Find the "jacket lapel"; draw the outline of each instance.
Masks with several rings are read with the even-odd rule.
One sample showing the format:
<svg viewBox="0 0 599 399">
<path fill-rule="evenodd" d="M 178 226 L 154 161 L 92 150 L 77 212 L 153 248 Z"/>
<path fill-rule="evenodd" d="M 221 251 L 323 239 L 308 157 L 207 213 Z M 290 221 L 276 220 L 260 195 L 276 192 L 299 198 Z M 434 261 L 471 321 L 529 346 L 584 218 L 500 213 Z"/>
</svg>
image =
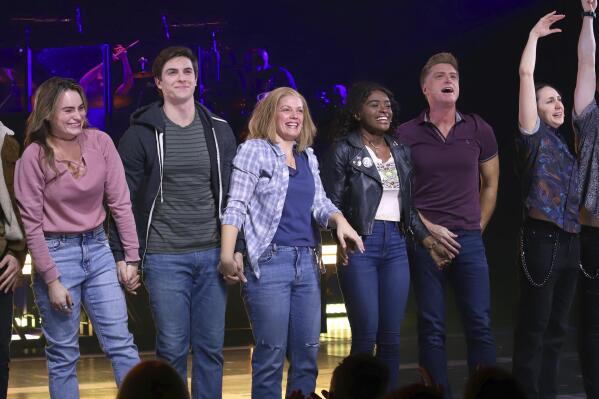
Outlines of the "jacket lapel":
<svg viewBox="0 0 599 399">
<path fill-rule="evenodd" d="M 382 182 L 373 160 L 370 154 L 363 144 L 358 132 L 355 131 L 348 134 L 347 140 L 352 146 L 359 150 L 357 154 L 350 160 L 352 167 L 369 176 L 377 181 L 382 184 Z"/>
</svg>

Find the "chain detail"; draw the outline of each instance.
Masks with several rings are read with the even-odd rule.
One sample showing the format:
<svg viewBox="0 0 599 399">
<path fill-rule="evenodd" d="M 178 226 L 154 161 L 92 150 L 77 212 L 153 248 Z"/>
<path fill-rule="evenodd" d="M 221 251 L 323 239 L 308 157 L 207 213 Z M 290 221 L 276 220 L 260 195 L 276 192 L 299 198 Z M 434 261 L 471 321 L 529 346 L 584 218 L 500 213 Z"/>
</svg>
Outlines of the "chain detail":
<svg viewBox="0 0 599 399">
<path fill-rule="evenodd" d="M 578 264 L 581 271 L 585 277 L 591 280 L 595 280 L 599 279 L 599 267 L 598 269 L 594 275 L 589 274 L 584 268 L 582 262 Z"/>
<path fill-rule="evenodd" d="M 524 228 L 522 228 L 520 234 L 520 246 L 521 250 L 520 252 L 522 268 L 523 272 L 530 283 L 533 287 L 540 288 L 546 285 L 550 278 L 552 274 L 556 257 L 559 247 L 559 232 L 555 231 L 555 239 L 552 253 L 551 264 L 549 270 L 545 276 L 541 283 L 535 282 L 527 267 L 524 234 Z"/>
</svg>

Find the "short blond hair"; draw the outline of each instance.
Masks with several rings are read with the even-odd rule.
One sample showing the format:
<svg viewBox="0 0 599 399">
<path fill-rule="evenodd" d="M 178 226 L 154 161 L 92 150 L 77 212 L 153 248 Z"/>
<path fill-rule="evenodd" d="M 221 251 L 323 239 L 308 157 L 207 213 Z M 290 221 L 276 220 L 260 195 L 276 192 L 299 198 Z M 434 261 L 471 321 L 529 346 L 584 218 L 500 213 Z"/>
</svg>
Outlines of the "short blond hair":
<svg viewBox="0 0 599 399">
<path fill-rule="evenodd" d="M 452 54 L 448 52 L 441 52 L 433 55 L 428 59 L 426 63 L 423 67 L 421 71 L 420 80 L 420 85 L 423 86 L 424 82 L 430 71 L 435 65 L 440 64 L 450 64 L 459 74 L 458 63 L 456 57 Z"/>
<path fill-rule="evenodd" d="M 316 132 L 316 128 L 309 111 L 305 98 L 297 91 L 289 87 L 280 87 L 269 92 L 267 96 L 257 103 L 253 111 L 248 124 L 249 133 L 247 139 L 265 139 L 274 144 L 278 142 L 276 119 L 277 106 L 282 98 L 288 96 L 294 96 L 300 98 L 304 112 L 303 115 L 303 122 L 299 137 L 297 140 L 297 151 L 302 152 L 313 143 Z"/>
</svg>

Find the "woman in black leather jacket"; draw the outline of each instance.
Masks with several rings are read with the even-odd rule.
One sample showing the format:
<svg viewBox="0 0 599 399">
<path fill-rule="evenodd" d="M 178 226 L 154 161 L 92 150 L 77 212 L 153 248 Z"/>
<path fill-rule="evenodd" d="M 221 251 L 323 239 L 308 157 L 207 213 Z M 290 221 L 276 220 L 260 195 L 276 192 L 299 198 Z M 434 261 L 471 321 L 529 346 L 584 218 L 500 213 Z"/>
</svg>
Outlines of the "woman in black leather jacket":
<svg viewBox="0 0 599 399">
<path fill-rule="evenodd" d="M 430 250 L 439 267 L 443 267 L 452 255 L 436 242 L 422 223 L 412 204 L 410 183 L 411 165 L 409 149 L 396 141 L 390 134 L 397 125 L 397 104 L 389 90 L 373 82 L 362 82 L 353 86 L 348 94 L 347 103 L 339 118 L 337 132 L 338 137 L 322 171 L 324 186 L 328 196 L 342 212 L 352 226 L 364 239 L 365 252 L 349 254 L 346 266 L 338 266 L 337 271 L 346 306 L 352 332 L 352 344 L 351 353 L 372 353 L 376 343 L 376 355 L 388 365 L 390 372 L 390 390 L 398 385 L 400 329 L 408 296 L 410 277 L 406 247 L 406 236 L 411 236 Z"/>
</svg>

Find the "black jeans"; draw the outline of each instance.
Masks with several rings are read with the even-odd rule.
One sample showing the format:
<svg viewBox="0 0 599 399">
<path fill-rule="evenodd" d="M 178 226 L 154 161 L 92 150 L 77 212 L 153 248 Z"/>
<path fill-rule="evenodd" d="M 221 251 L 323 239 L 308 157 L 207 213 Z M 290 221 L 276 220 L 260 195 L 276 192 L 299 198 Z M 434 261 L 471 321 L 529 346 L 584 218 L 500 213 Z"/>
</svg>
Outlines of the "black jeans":
<svg viewBox="0 0 599 399">
<path fill-rule="evenodd" d="M 13 300 L 13 295 L 12 291 L 8 293 L 4 293 L 0 291 L 0 398 L 6 398 L 8 385 L 9 371 L 9 366 L 10 344 L 12 332 Z M 0 273 L 4 270 L 0 269 Z"/>
<path fill-rule="evenodd" d="M 559 357 L 564 341 L 568 325 L 569 311 L 575 294 L 578 272 L 580 243 L 578 235 L 565 232 L 552 223 L 528 218 L 522 228 L 519 260 L 520 266 L 520 298 L 518 307 L 514 342 L 513 369 L 514 377 L 520 382 L 529 399 L 538 399 L 555 398 L 557 394 L 557 388 Z"/>
<path fill-rule="evenodd" d="M 585 391 L 588 399 L 599 399 L 599 393 L 599 228 L 583 226 L 580 237 L 581 245 L 581 262 L 582 268 L 579 286 L 580 314 L 578 333 L 578 346 Z"/>
</svg>

